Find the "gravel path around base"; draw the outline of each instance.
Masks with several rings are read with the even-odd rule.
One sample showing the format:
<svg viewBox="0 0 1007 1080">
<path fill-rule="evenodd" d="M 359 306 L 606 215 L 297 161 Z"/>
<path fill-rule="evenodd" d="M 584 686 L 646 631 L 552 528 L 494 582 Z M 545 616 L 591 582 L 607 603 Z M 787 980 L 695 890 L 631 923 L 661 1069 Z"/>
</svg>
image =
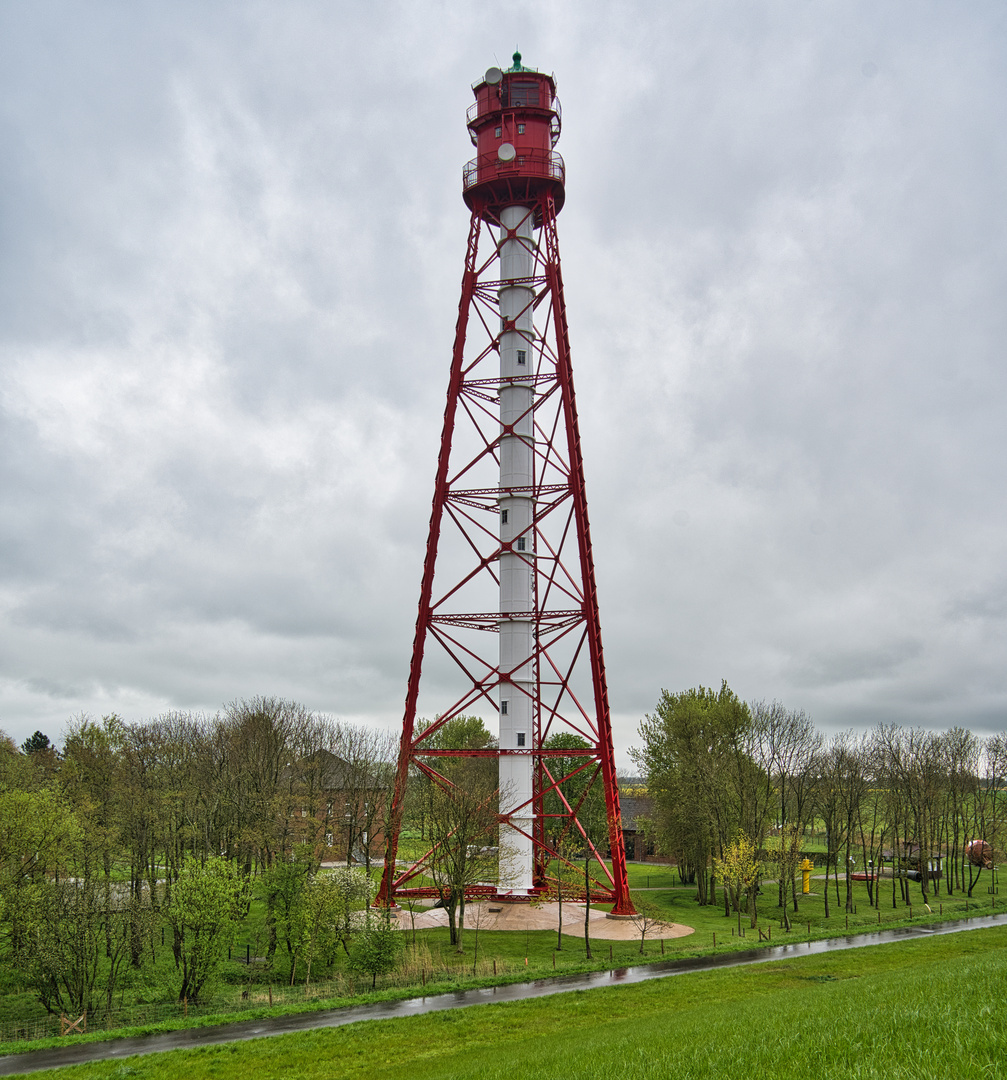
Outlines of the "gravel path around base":
<svg viewBox="0 0 1007 1080">
<path fill-rule="evenodd" d="M 465 911 L 465 927 L 469 932 L 475 928 L 492 931 L 555 930 L 558 923 L 559 905 L 555 902 L 533 903 L 508 903 L 481 902 L 467 904 Z M 589 924 L 592 939 L 619 941 L 639 939 L 640 931 L 633 919 L 610 919 L 603 911 L 592 911 Z M 448 926 L 447 910 L 440 908 L 432 908 L 412 914 L 404 910 L 397 916 L 403 929 L 412 929 L 414 917 L 416 930 Z M 573 937 L 582 937 L 584 932 L 584 905 L 571 902 L 563 904 L 563 934 Z M 647 929 L 646 938 L 654 940 L 682 937 L 694 933 L 694 928 L 682 924 L 663 923 Z"/>
</svg>

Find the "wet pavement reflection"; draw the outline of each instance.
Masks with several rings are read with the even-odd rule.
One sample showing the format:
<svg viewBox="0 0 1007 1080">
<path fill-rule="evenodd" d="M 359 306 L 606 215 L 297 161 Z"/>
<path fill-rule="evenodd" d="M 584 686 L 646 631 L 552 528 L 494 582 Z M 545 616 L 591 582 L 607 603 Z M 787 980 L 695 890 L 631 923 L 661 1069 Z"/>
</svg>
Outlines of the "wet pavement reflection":
<svg viewBox="0 0 1007 1080">
<path fill-rule="evenodd" d="M 784 945 L 653 963 L 598 972 L 557 976 L 528 982 L 447 993 L 398 1001 L 369 1004 L 100 1042 L 59 1047 L 0 1057 L 0 1075 L 13 1075 L 62 1066 L 227 1043 L 308 1030 L 337 1027 L 361 1021 L 413 1016 L 482 1004 L 530 1000 L 559 993 L 636 983 L 692 972 L 709 971 L 955 933 L 970 930 L 1007 925 L 1007 913 L 935 924 L 904 927 L 814 941 L 793 941 Z"/>
</svg>

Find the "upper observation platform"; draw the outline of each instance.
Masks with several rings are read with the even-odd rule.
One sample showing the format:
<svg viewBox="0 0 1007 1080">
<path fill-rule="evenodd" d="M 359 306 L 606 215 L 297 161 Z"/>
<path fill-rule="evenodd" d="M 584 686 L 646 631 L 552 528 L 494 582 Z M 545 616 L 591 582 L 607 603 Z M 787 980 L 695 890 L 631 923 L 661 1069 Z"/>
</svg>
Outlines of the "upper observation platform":
<svg viewBox="0 0 1007 1080">
<path fill-rule="evenodd" d="M 467 125 L 478 155 L 465 166 L 463 177 L 463 196 L 470 209 L 483 211 L 495 219 L 503 207 L 513 205 L 534 205 L 551 192 L 557 213 L 564 203 L 565 168 L 562 158 L 554 149 L 561 130 L 561 110 L 554 77 L 522 66 L 520 53 L 515 53 L 513 66 L 505 71 L 493 67 L 472 87 L 476 100 L 467 112 Z"/>
</svg>

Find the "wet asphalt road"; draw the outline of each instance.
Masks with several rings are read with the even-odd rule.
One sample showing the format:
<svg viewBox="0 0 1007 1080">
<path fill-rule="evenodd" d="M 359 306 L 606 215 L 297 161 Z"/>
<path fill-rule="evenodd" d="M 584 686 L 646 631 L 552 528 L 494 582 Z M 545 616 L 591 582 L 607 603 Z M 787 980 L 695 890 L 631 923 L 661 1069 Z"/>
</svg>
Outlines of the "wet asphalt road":
<svg viewBox="0 0 1007 1080">
<path fill-rule="evenodd" d="M 600 972 L 553 977 L 529 982 L 381 1003 L 334 1009 L 121 1039 L 66 1046 L 0 1057 L 0 1076 L 17 1075 L 55 1067 L 241 1041 L 315 1029 L 337 1027 L 361 1021 L 405 1017 L 483 1004 L 528 1000 L 571 991 L 630 984 L 692 972 L 708 971 L 827 953 L 1003 925 L 1007 925 L 1007 913 L 924 926 L 914 926 L 822 940 L 661 962 Z"/>
</svg>

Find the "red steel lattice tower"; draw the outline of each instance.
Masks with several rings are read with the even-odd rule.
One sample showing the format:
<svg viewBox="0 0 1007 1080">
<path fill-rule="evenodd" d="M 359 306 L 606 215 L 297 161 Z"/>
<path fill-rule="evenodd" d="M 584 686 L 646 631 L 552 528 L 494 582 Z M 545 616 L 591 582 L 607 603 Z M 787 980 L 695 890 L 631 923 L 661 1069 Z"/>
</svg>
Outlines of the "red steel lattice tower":
<svg viewBox="0 0 1007 1080">
<path fill-rule="evenodd" d="M 518 53 L 507 72 L 492 67 L 476 85 L 466 123 L 478 155 L 463 170 L 463 194 L 471 219 L 390 820 L 385 870 L 377 903 L 426 891 L 414 883 L 435 851 L 403 864 L 396 861 L 407 781 L 412 768 L 450 792 L 453 783 L 435 767 L 440 755 L 493 755 L 499 759 L 499 844 L 502 855 L 497 898 L 519 900 L 550 893 L 561 854 L 579 846 L 590 854 L 591 900 L 614 903 L 613 914 L 631 914 L 606 681 L 556 222 L 564 200 L 565 166 L 555 147 L 562 124 L 554 77 L 523 67 Z M 491 750 L 436 749 L 435 735 L 448 721 L 474 712 L 495 714 L 499 722 L 498 748 Z M 610 866 L 577 815 L 596 784 L 604 789 Z M 437 682 L 431 702 L 436 720 L 426 728 L 416 725 L 425 658 L 427 683 Z M 580 749 L 550 749 L 546 743 L 561 731 L 581 737 Z M 438 646 L 436 669 L 431 676 L 428 645 Z M 575 776 L 578 795 L 573 803 L 565 796 Z"/>
</svg>

